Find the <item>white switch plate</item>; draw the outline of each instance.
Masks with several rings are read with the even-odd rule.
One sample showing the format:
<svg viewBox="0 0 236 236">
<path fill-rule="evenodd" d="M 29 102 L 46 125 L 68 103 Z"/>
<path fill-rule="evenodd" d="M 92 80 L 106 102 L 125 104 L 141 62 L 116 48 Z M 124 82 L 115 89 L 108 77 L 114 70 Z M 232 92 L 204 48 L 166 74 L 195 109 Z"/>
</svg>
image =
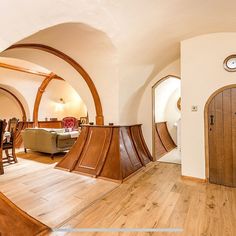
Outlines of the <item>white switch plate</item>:
<svg viewBox="0 0 236 236">
<path fill-rule="evenodd" d="M 194 105 L 192 105 L 191 110 L 192 112 L 196 112 L 198 110 L 198 106 Z"/>
</svg>

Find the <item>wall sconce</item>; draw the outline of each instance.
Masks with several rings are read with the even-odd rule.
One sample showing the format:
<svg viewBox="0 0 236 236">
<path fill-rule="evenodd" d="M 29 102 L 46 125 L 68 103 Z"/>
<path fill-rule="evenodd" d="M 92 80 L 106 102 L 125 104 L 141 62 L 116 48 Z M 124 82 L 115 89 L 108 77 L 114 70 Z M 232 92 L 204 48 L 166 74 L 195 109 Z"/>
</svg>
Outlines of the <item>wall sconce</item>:
<svg viewBox="0 0 236 236">
<path fill-rule="evenodd" d="M 60 98 L 60 102 L 61 104 L 65 104 L 65 102 L 63 98 Z"/>
<path fill-rule="evenodd" d="M 65 102 L 63 98 L 61 98 L 60 97 L 59 102 L 56 103 L 55 111 L 56 110 L 58 112 L 60 112 L 64 110 L 64 108 Z"/>
</svg>

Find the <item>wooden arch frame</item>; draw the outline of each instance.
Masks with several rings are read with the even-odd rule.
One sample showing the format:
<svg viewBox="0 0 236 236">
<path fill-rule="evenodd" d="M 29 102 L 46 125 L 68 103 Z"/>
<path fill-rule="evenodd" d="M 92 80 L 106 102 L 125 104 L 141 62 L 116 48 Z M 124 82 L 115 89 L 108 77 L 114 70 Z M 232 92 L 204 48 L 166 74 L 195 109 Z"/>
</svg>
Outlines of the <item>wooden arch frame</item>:
<svg viewBox="0 0 236 236">
<path fill-rule="evenodd" d="M 0 90 L 4 91 L 9 94 L 16 100 L 19 105 L 21 109 L 22 115 L 22 121 L 25 122 L 26 122 L 27 117 L 26 116 L 26 112 L 24 107 L 20 100 L 17 98 L 17 96 L 7 89 L 2 87 L 0 87 Z"/>
<path fill-rule="evenodd" d="M 222 92 L 227 89 L 232 88 L 236 88 L 236 84 L 231 84 L 222 87 L 218 89 L 210 95 L 210 96 L 207 100 L 204 107 L 204 127 L 205 151 L 205 170 L 206 180 L 209 181 L 209 151 L 208 128 L 209 130 L 208 121 L 208 111 L 209 105 L 213 98 L 218 94 Z"/>
<path fill-rule="evenodd" d="M 152 155 L 155 160 L 155 145 L 154 141 L 155 129 L 155 90 L 160 84 L 168 79 L 173 78 L 175 78 L 180 80 L 182 79 L 178 76 L 172 75 L 168 75 L 164 77 L 163 77 L 155 83 L 152 87 Z"/>
<path fill-rule="evenodd" d="M 104 125 L 104 119 L 102 106 L 100 98 L 96 88 L 91 78 L 81 65 L 79 64 L 73 59 L 64 53 L 52 47 L 45 45 L 41 44 L 37 44 L 29 43 L 27 44 L 15 44 L 6 49 L 6 50 L 13 49 L 22 48 L 35 49 L 43 51 L 54 55 L 60 58 L 69 64 L 82 76 L 89 88 L 93 98 L 96 112 L 96 124 L 99 125 Z"/>
<path fill-rule="evenodd" d="M 43 81 L 38 89 L 35 100 L 34 105 L 33 114 L 33 118 L 34 126 L 37 127 L 38 125 L 38 114 L 41 101 L 43 94 L 45 91 L 45 90 L 51 81 L 51 80 L 55 79 L 62 80 L 64 81 L 65 80 L 59 77 L 53 73 L 50 73 Z"/>
</svg>

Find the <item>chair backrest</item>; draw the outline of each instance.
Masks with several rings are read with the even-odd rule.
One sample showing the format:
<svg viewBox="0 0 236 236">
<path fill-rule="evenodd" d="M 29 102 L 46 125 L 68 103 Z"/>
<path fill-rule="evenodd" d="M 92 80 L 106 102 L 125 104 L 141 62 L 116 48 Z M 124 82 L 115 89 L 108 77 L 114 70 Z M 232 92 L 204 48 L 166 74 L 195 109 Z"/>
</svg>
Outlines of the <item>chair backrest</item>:
<svg viewBox="0 0 236 236">
<path fill-rule="evenodd" d="M 15 133 L 16 132 L 18 127 L 19 119 L 18 119 L 14 117 L 14 118 L 9 119 L 8 124 L 8 132 L 12 132 Z"/>
<path fill-rule="evenodd" d="M 74 129 L 78 128 L 78 120 L 74 117 L 66 117 L 62 119 L 62 124 L 63 128 L 70 128 Z"/>
<path fill-rule="evenodd" d="M 2 158 L 3 142 L 3 137 L 6 126 L 6 121 L 2 120 L 0 120 L 0 175 L 4 174 L 4 172 Z"/>
<path fill-rule="evenodd" d="M 0 148 L 2 148 L 3 141 L 3 137 L 7 124 L 6 120 L 0 120 Z"/>
</svg>

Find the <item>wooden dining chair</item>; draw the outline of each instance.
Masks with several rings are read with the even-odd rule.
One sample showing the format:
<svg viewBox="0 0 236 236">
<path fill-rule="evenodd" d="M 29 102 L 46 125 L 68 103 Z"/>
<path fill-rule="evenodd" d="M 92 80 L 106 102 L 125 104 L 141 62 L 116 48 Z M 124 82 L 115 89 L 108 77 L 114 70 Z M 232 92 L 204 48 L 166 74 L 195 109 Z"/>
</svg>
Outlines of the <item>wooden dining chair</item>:
<svg viewBox="0 0 236 236">
<path fill-rule="evenodd" d="M 8 132 L 14 132 L 14 134 L 17 130 L 19 122 L 19 119 L 18 119 L 14 117 L 14 118 L 9 119 L 8 124 Z"/>
<path fill-rule="evenodd" d="M 3 150 L 4 134 L 7 124 L 6 120 L 0 120 L 0 175 L 4 174 L 3 163 L 3 154 L 2 156 Z"/>
<path fill-rule="evenodd" d="M 15 147 L 16 133 L 19 121 L 17 118 L 13 118 L 9 120 L 8 125 L 8 129 L 7 129 L 10 134 L 10 136 L 9 138 L 5 138 L 3 142 L 3 149 L 5 152 L 7 161 L 10 165 L 13 161 L 13 163 L 17 163 L 17 160 L 15 152 Z M 9 150 L 11 150 L 11 155 L 9 154 Z"/>
</svg>

